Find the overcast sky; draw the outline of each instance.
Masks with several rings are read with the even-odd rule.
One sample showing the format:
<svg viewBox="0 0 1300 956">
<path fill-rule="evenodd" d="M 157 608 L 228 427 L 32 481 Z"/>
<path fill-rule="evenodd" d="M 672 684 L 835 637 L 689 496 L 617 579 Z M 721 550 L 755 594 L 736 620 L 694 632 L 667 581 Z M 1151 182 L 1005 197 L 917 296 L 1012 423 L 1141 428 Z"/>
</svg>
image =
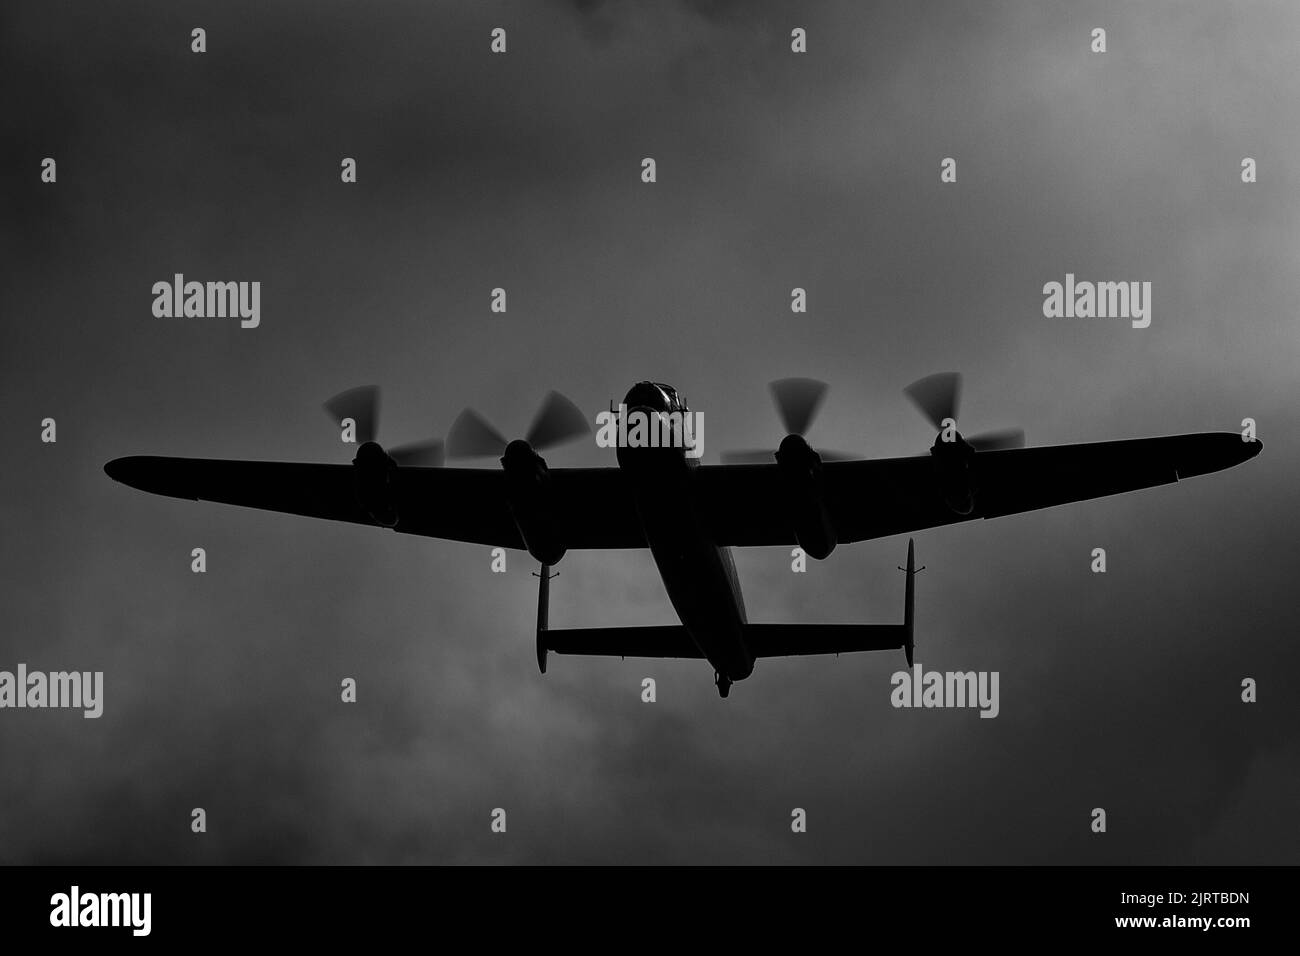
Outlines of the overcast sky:
<svg viewBox="0 0 1300 956">
<path fill-rule="evenodd" d="M 0 480 L 1 668 L 104 670 L 104 715 L 0 710 L 0 862 L 403 862 L 1298 863 L 1297 489 L 1300 11 L 1292 2 L 748 3 L 733 2 L 73 3 L 19 1 L 0 6 L 2 326 L 0 390 L 11 442 Z M 918 534 L 917 659 L 929 669 L 999 671 L 1001 712 L 893 710 L 888 699 L 901 652 L 765 662 L 720 701 L 707 663 L 555 658 L 543 678 L 533 660 L 534 562 L 512 551 L 507 575 L 490 573 L 488 549 L 144 494 L 108 480 L 102 464 L 130 453 L 342 462 L 350 458 L 319 405 L 341 389 L 373 382 L 385 388 L 384 441 L 442 435 L 465 404 L 519 435 L 545 392 L 556 387 L 593 415 L 644 377 L 673 383 L 707 419 L 705 459 L 781 439 L 765 383 L 787 375 L 817 376 L 833 386 L 810 439 L 876 457 L 923 453 L 935 436 L 900 391 L 924 373 L 964 372 L 963 427 L 1022 426 L 1036 445 L 1259 426 L 1264 454 L 1237 469 L 1146 492 Z M 737 553 L 752 621 L 890 621 L 900 616 L 905 536 L 845 547 L 799 576 L 782 548 Z M 569 553 L 551 590 L 556 627 L 675 622 L 648 553 Z M 1066 276 L 1152 282 L 1152 324 L 1043 318 L 1042 286 Z M 151 285 L 179 271 L 192 279 L 261 281 L 262 323 L 153 317 Z M 590 442 L 550 453 L 551 465 L 615 463 Z M 508 54 L 488 53 L 490 29 L 508 30 Z M 808 314 L 790 313 L 792 287 L 808 289 Z M 1107 808 L 1108 833 L 1090 833 L 1091 808 Z M 1242 678 L 1259 681 L 1259 703 L 1240 703 Z M 508 289 L 508 314 L 488 311 L 495 286 Z M 808 54 L 789 52 L 793 27 L 808 30 Z M 939 183 L 942 158 L 958 160 L 958 183 Z M 357 158 L 358 183 L 340 183 L 342 157 Z M 58 420 L 57 444 L 38 441 L 42 418 Z M 191 548 L 207 549 L 208 573 L 190 573 Z M 207 809 L 208 833 L 190 833 L 191 808 Z M 358 703 L 339 702 L 342 678 L 358 680 Z M 507 834 L 489 832 L 492 808 L 508 810 Z M 57 159 L 57 184 L 38 181 L 43 157 Z M 793 807 L 807 809 L 808 833 L 789 832 Z M 1239 181 L 1244 156 L 1258 160 L 1258 183 Z M 1106 28 L 1108 53 L 1090 53 L 1092 28 Z M 1107 549 L 1108 573 L 1089 572 L 1094 547 Z M 639 700 L 645 676 L 658 680 L 658 703 Z M 658 183 L 640 183 L 645 156 L 657 159 Z M 190 53 L 190 29 L 202 26 L 208 52 Z"/>
</svg>

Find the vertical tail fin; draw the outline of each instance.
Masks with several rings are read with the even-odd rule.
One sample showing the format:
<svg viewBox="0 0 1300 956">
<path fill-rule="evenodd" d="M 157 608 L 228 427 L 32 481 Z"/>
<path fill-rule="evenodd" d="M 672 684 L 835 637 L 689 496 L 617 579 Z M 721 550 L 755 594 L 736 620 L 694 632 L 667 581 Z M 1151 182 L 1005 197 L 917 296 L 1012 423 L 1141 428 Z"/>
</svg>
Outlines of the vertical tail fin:
<svg viewBox="0 0 1300 956">
<path fill-rule="evenodd" d="M 546 635 L 548 627 L 549 579 L 554 576 L 550 572 L 550 566 L 542 564 L 539 573 L 534 571 L 534 576 L 539 577 L 539 589 L 536 634 L 536 652 L 539 669 L 542 674 L 546 673 L 548 650 Z"/>
<path fill-rule="evenodd" d="M 914 541 L 909 539 L 907 562 L 906 568 L 899 567 L 906 573 L 904 620 L 903 626 L 904 638 L 904 648 L 909 668 L 913 666 L 914 656 L 914 576 L 926 567 L 916 568 L 914 554 Z"/>
</svg>

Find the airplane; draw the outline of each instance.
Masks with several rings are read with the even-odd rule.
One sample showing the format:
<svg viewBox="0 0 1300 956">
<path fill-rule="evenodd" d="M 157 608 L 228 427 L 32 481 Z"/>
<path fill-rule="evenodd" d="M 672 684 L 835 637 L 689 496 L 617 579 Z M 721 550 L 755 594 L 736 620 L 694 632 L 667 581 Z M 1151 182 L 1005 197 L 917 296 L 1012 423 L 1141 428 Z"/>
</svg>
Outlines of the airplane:
<svg viewBox="0 0 1300 956">
<path fill-rule="evenodd" d="M 372 386 L 349 390 L 326 402 L 325 409 L 359 446 L 351 465 L 139 456 L 111 460 L 104 469 L 112 479 L 146 492 L 385 528 L 398 532 L 528 552 L 540 564 L 535 653 L 544 674 L 549 653 L 705 660 L 713 667 L 716 689 L 725 699 L 733 683 L 749 677 L 758 658 L 903 649 L 911 667 L 914 645 L 914 546 L 909 539 L 902 624 L 749 623 L 731 551 L 737 547 L 796 546 L 818 561 L 847 544 L 966 521 L 988 519 L 1158 486 L 1232 467 L 1258 455 L 1263 445 L 1232 431 L 1026 448 L 1022 430 L 1008 430 L 965 438 L 955 429 L 961 380 L 957 373 L 938 373 L 916 381 L 903 390 L 939 433 L 928 454 L 872 460 L 813 448 L 804 437 L 827 391 L 824 383 L 804 378 L 780 379 L 770 387 L 787 433 L 775 451 L 725 453 L 721 464 L 702 464 L 679 447 L 617 445 L 615 467 L 550 468 L 540 452 L 591 432 L 579 408 L 555 391 L 547 397 L 524 437 L 510 441 L 470 408 L 457 418 L 446 438 L 386 449 L 377 441 L 378 391 Z M 551 629 L 548 618 L 550 572 L 569 550 L 649 548 L 680 624 Z M 643 380 L 631 387 L 624 400 L 628 415 L 689 414 L 686 404 L 672 386 Z M 499 457 L 501 468 L 444 467 L 445 458 Z"/>
</svg>

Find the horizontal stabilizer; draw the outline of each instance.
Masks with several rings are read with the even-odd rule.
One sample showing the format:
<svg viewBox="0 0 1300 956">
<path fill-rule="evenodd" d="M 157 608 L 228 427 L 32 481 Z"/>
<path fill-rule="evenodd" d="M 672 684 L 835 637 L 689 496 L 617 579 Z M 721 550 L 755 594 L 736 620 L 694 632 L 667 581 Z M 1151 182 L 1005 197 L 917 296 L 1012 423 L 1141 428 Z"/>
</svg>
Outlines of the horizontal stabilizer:
<svg viewBox="0 0 1300 956">
<path fill-rule="evenodd" d="M 743 624 L 743 640 L 754 658 L 837 654 L 867 651 L 904 649 L 910 666 L 913 655 L 914 609 L 914 578 L 920 569 L 915 567 L 913 543 L 909 540 L 906 574 L 904 621 L 898 624 Z M 683 625 L 578 628 L 550 630 L 547 625 L 549 567 L 543 566 L 540 576 L 537 634 L 538 664 L 544 674 L 547 651 L 569 655 L 701 659 L 704 655 Z"/>
<path fill-rule="evenodd" d="M 749 650 L 756 658 L 849 653 L 863 651 L 903 649 L 911 667 L 914 645 L 914 579 L 920 569 L 916 568 L 913 542 L 909 540 L 906 568 L 899 568 L 906 573 L 904 608 L 904 621 L 900 624 L 745 624 L 744 637 Z"/>
<path fill-rule="evenodd" d="M 906 630 L 903 625 L 893 624 L 746 624 L 743 637 L 755 658 L 846 653 L 860 651 L 903 649 L 906 639 Z"/>
<path fill-rule="evenodd" d="M 546 649 L 559 654 L 626 657 L 703 659 L 703 655 L 683 625 L 665 625 L 661 626 L 600 627 L 566 629 L 550 629 L 542 631 Z"/>
<path fill-rule="evenodd" d="M 902 649 L 906 642 L 906 627 L 900 624 L 745 624 L 744 639 L 755 658 L 848 653 L 857 651 Z M 703 655 L 684 627 L 680 625 L 607 627 L 543 630 L 544 649 L 558 654 L 621 657 L 702 659 Z"/>
</svg>

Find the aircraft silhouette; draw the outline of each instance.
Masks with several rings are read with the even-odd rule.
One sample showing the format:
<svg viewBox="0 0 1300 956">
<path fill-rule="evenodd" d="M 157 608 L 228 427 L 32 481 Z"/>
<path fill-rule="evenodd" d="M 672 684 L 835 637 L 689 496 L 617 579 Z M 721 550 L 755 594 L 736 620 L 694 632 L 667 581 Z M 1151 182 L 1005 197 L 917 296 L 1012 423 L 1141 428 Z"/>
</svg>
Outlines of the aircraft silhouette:
<svg viewBox="0 0 1300 956">
<path fill-rule="evenodd" d="M 721 696 L 752 672 L 757 658 L 902 648 L 912 665 L 914 642 L 914 548 L 908 547 L 902 624 L 750 624 L 730 548 L 795 545 L 817 560 L 844 544 L 980 518 L 987 519 L 1166 484 L 1234 466 L 1258 454 L 1263 445 L 1228 432 L 1025 448 L 1023 431 L 1010 430 L 965 438 L 955 429 L 961 378 L 952 372 L 922 378 L 904 390 L 939 433 L 927 455 L 871 460 L 813 449 L 804 437 L 826 392 L 826 385 L 809 379 L 783 379 L 770 386 L 787 433 L 775 452 L 731 452 L 720 465 L 702 465 L 679 447 L 616 447 L 617 467 L 552 469 L 538 452 L 589 433 L 588 421 L 571 402 L 552 391 L 523 438 L 508 441 L 479 414 L 467 408 L 455 422 L 445 445 L 433 440 L 386 451 L 377 441 L 378 391 L 369 387 L 344 392 L 325 405 L 340 426 L 353 428 L 359 447 L 352 465 L 218 460 L 143 456 L 119 458 L 104 466 L 110 478 L 146 492 L 383 527 L 404 533 L 527 551 L 541 563 L 536 638 L 537 663 L 544 674 L 549 653 L 708 660 Z M 650 549 L 680 625 L 550 629 L 548 624 L 549 570 L 571 549 Z M 674 388 L 650 381 L 634 384 L 624 401 L 627 411 L 661 416 L 690 412 Z M 501 469 L 441 467 L 446 457 L 500 457 Z"/>
</svg>

